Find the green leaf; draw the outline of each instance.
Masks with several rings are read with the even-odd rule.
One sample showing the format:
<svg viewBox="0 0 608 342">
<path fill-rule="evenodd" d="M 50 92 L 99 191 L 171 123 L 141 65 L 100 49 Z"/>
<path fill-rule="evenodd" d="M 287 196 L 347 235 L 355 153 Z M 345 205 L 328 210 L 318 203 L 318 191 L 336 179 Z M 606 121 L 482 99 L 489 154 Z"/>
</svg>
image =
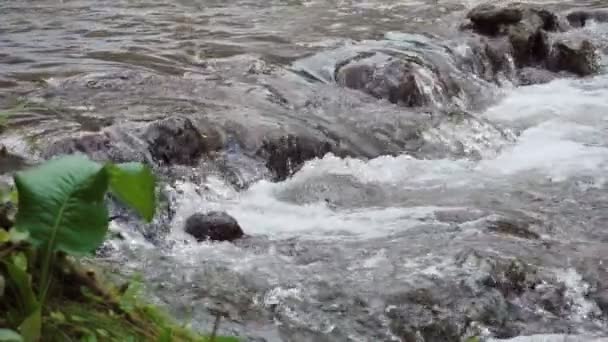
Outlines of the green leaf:
<svg viewBox="0 0 608 342">
<path fill-rule="evenodd" d="M 6 329 L 0 329 L 0 342 L 22 342 L 23 340 L 21 336 L 16 332 L 12 330 Z"/>
<path fill-rule="evenodd" d="M 205 338 L 204 341 L 207 342 L 212 342 L 210 341 L 217 342 L 240 342 L 240 340 L 239 339 L 235 337 L 219 336 L 215 336 L 214 340 L 210 337 Z"/>
<path fill-rule="evenodd" d="M 0 243 L 8 242 L 10 239 L 10 235 L 6 230 L 2 229 L 0 229 Z"/>
<path fill-rule="evenodd" d="M 57 312 L 52 312 L 50 313 L 50 317 L 57 322 L 62 323 L 66 322 L 66 320 L 65 316 L 62 312 L 56 311 Z"/>
<path fill-rule="evenodd" d="M 129 283 L 129 284 L 126 290 L 120 299 L 119 304 L 121 309 L 128 313 L 132 312 L 136 309 L 138 296 L 143 290 L 143 284 L 138 281 L 133 281 Z"/>
<path fill-rule="evenodd" d="M 0 276 L 0 298 L 2 298 L 4 294 L 5 290 L 6 283 L 5 282 L 4 276 L 1 273 Z"/>
<path fill-rule="evenodd" d="M 39 306 L 34 292 L 31 283 L 30 277 L 24 270 L 13 264 L 8 262 L 3 262 L 8 272 L 9 277 L 7 280 L 11 282 L 18 293 L 24 308 L 23 308 L 26 315 L 30 314 L 37 310 Z"/>
<path fill-rule="evenodd" d="M 37 342 L 40 340 L 41 332 L 42 325 L 41 312 L 40 308 L 38 308 L 28 316 L 19 327 L 20 333 L 22 334 L 24 342 Z"/>
<path fill-rule="evenodd" d="M 9 238 L 11 242 L 16 243 L 28 240 L 29 236 L 29 232 L 22 232 L 15 229 L 10 229 L 9 232 Z"/>
<path fill-rule="evenodd" d="M 103 242 L 108 226 L 108 214 L 104 202 L 104 196 L 108 187 L 108 175 L 100 165 L 82 156 L 76 155 L 53 160 L 35 168 L 17 173 L 15 177 L 15 182 L 19 195 L 18 211 L 14 229 L 20 232 L 29 232 L 29 241 L 36 246 L 46 245 L 49 250 L 55 251 L 59 250 L 73 254 L 87 254 L 94 250 Z"/>
<path fill-rule="evenodd" d="M 82 338 L 81 342 L 96 342 L 98 341 L 96 335 L 92 334 L 89 334 Z"/>
<path fill-rule="evenodd" d="M 20 252 L 15 254 L 14 254 L 11 258 L 14 265 L 23 271 L 27 271 L 27 265 L 28 267 L 27 258 L 25 254 L 26 253 Z"/>
<path fill-rule="evenodd" d="M 17 204 L 18 202 L 18 191 L 14 190 L 10 192 L 9 197 L 8 199 L 10 203 Z"/>
<path fill-rule="evenodd" d="M 155 210 L 155 180 L 150 168 L 140 163 L 125 163 L 123 164 L 107 164 L 106 168 L 110 176 L 110 188 L 112 193 L 125 204 L 137 211 L 140 216 L 149 222 L 153 218 Z"/>
<path fill-rule="evenodd" d="M 172 342 L 172 330 L 169 328 L 164 328 L 159 337 L 157 340 L 157 342 Z"/>
</svg>

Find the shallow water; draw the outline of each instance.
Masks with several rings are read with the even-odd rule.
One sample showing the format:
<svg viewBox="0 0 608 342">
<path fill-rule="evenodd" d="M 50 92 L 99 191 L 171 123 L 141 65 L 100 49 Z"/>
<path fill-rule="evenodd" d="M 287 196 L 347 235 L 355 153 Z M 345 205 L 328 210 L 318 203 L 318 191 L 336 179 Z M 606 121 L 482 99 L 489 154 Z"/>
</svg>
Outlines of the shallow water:
<svg viewBox="0 0 608 342">
<path fill-rule="evenodd" d="M 561 77 L 547 84 L 517 87 L 507 79 L 495 84 L 457 67 L 467 51 L 466 38 L 457 30 L 466 12 L 480 1 L 194 1 L 143 1 L 41 0 L 34 4 L 8 0 L 0 3 L 0 104 L 8 106 L 20 97 L 42 108 L 27 107 L 11 118 L 11 128 L 0 135 L 0 142 L 12 152 L 35 160 L 46 156 L 39 149 L 70 135 L 113 128 L 136 132 L 149 121 L 184 114 L 222 128 L 225 162 L 243 186 L 234 187 L 223 172 L 198 165 L 164 185 L 175 210 L 162 244 L 121 221 L 111 224 L 125 239 L 112 241 L 110 254 L 100 259 L 122 272 L 141 272 L 149 282 L 151 295 L 196 329 L 208 330 L 213 320 L 209 307 L 228 312 L 221 332 L 266 341 L 397 341 L 397 325 L 425 315 L 413 311 L 412 291 L 430 289 L 442 318 L 457 321 L 480 303 L 497 308 L 492 320 L 470 330 L 498 338 L 540 334 L 579 334 L 581 339 L 608 335 L 605 312 L 592 294 L 608 286 L 604 261 L 608 255 L 606 225 L 608 153 L 608 73 L 603 72 L 588 78 Z M 431 104 L 424 108 L 404 108 L 337 86 L 333 69 L 341 61 L 371 50 L 380 56 L 421 56 L 438 62 L 463 88 L 451 99 L 435 88 L 436 76 L 424 74 Z M 261 162 L 249 153 L 262 138 L 276 130 L 336 138 L 352 156 L 329 155 L 309 161 L 289 179 L 275 183 Z M 235 243 L 196 243 L 180 229 L 189 214 L 222 209 L 235 217 L 249 237 Z M 537 286 L 514 297 L 499 297 L 479 284 L 498 267 L 517 259 L 533 267 Z M 608 44 L 608 24 L 596 23 L 564 34 L 584 36 L 605 49 Z M 575 7 L 605 8 L 604 1 L 545 1 L 542 6 L 560 11 Z M 546 289 L 560 288 L 560 307 L 547 307 Z M 513 341 L 563 341 L 564 335 L 541 335 Z M 526 227 L 523 236 L 499 230 L 505 223 Z M 447 118 L 436 113 L 464 109 L 470 114 Z"/>
</svg>

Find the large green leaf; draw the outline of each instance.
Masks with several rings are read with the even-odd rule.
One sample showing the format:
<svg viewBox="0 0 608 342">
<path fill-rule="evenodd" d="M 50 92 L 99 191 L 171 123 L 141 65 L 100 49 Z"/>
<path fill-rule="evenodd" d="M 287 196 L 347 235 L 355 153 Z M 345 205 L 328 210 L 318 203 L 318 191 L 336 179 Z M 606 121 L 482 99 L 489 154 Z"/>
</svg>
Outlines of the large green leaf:
<svg viewBox="0 0 608 342">
<path fill-rule="evenodd" d="M 24 342 L 38 342 L 40 339 L 42 327 L 41 309 L 38 308 L 28 316 L 19 327 L 20 332 L 23 337 Z"/>
<path fill-rule="evenodd" d="M 12 330 L 6 329 L 0 329 L 0 342 L 22 342 L 23 340 L 21 336 L 16 332 Z"/>
<path fill-rule="evenodd" d="M 17 231 L 29 233 L 28 240 L 37 246 L 44 245 L 53 250 L 59 250 L 73 254 L 86 254 L 92 251 L 102 243 L 108 227 L 108 215 L 104 202 L 104 196 L 108 187 L 108 174 L 102 166 L 82 156 L 75 155 L 56 159 L 35 168 L 17 173 L 15 177 L 15 182 L 19 195 L 18 212 L 16 218 L 15 227 Z"/>
<path fill-rule="evenodd" d="M 105 165 L 110 175 L 110 188 L 113 194 L 125 204 L 133 208 L 147 221 L 151 221 L 154 215 L 155 207 L 155 180 L 151 170 L 146 166 L 140 163 L 126 163 L 117 165 L 111 164 Z"/>
</svg>

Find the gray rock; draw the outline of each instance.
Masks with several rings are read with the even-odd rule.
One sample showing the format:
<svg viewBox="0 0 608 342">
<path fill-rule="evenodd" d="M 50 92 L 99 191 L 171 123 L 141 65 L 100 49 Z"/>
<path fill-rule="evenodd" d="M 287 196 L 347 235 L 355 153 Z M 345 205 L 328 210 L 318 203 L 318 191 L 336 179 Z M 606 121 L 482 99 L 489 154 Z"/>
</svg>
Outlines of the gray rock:
<svg viewBox="0 0 608 342">
<path fill-rule="evenodd" d="M 232 241 L 243 237 L 244 233 L 236 220 L 226 212 L 221 212 L 213 211 L 205 214 L 197 213 L 191 216 L 187 219 L 184 227 L 184 231 L 192 236 L 198 241 L 205 241 L 209 240 L 216 241 Z"/>
<path fill-rule="evenodd" d="M 529 239 L 538 239 L 541 237 L 537 233 L 530 230 L 530 224 L 526 222 L 519 222 L 504 220 L 497 220 L 489 224 L 488 230 L 498 233 L 503 234 L 510 235 L 522 238 Z"/>
<path fill-rule="evenodd" d="M 578 11 L 575 11 L 568 14 L 566 18 L 570 25 L 576 28 L 586 26 L 588 22 L 592 20 L 598 22 L 608 22 L 608 10 L 582 10 Z"/>
<path fill-rule="evenodd" d="M 522 85 L 543 84 L 553 81 L 556 77 L 555 74 L 545 69 L 538 68 L 532 67 L 524 67 L 518 71 L 519 84 Z"/>
<path fill-rule="evenodd" d="M 392 103 L 399 104 L 409 107 L 417 107 L 429 104 L 429 100 L 420 87 L 412 64 L 399 60 L 394 60 L 382 65 L 372 65 L 357 63 L 347 65 L 339 69 L 337 73 L 337 79 L 338 83 L 349 88 L 354 89 L 361 90 L 379 99 L 386 99 Z"/>
<path fill-rule="evenodd" d="M 195 164 L 202 155 L 210 151 L 210 149 L 205 139 L 190 119 L 182 117 L 172 117 L 157 122 L 150 125 L 144 135 L 144 139 L 149 143 L 149 151 L 154 159 L 161 164 L 174 164 L 191 165 Z"/>
<path fill-rule="evenodd" d="M 303 135 L 302 136 L 289 134 L 287 135 L 281 135 L 265 139 L 256 154 L 266 160 L 266 166 L 274 174 L 274 180 L 279 181 L 284 180 L 299 170 L 302 165 L 307 161 L 315 158 L 319 158 L 330 152 L 336 152 L 336 147 L 328 141 L 323 141 L 311 136 Z"/>
<path fill-rule="evenodd" d="M 467 17 L 471 22 L 470 27 L 477 32 L 484 35 L 495 36 L 507 33 L 508 29 L 513 26 L 526 26 L 532 32 L 541 29 L 547 31 L 559 31 L 563 28 L 556 14 L 544 9 L 540 9 L 520 3 L 510 3 L 508 4 L 483 4 L 474 8 L 468 13 Z"/>
<path fill-rule="evenodd" d="M 552 52 L 549 58 L 548 65 L 549 69 L 555 71 L 565 71 L 573 73 L 580 76 L 586 76 L 594 74 L 598 72 L 600 68 L 600 57 L 597 49 L 589 40 L 584 40 L 577 46 L 574 42 L 560 41 L 554 43 L 553 46 Z"/>
<path fill-rule="evenodd" d="M 512 47 L 512 53 L 517 67 L 521 68 L 526 66 L 530 66 L 542 64 L 546 60 L 550 53 L 550 49 L 549 40 L 545 31 L 541 29 L 531 31 L 527 25 L 518 25 L 510 28 L 508 33 L 510 42 Z"/>
<path fill-rule="evenodd" d="M 474 8 L 467 14 L 467 18 L 472 22 L 474 30 L 480 33 L 488 35 L 496 35 L 500 33 L 504 26 L 513 25 L 519 23 L 524 17 L 524 10 L 520 7 L 507 6 L 508 7 L 491 4 L 483 4 Z"/>
</svg>

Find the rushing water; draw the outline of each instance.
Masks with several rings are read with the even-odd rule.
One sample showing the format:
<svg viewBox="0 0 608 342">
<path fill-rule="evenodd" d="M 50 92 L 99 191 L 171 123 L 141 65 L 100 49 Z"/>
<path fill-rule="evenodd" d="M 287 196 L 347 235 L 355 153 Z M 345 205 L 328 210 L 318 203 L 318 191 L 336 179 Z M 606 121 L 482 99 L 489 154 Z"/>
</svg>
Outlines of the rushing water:
<svg viewBox="0 0 608 342">
<path fill-rule="evenodd" d="M 184 321 L 205 332 L 213 322 L 212 308 L 227 312 L 220 331 L 258 341 L 424 341 L 406 338 L 408 331 L 424 328 L 442 332 L 425 342 L 451 340 L 451 331 L 497 338 L 538 335 L 513 341 L 564 341 L 567 334 L 580 335 L 581 342 L 608 335 L 608 233 L 608 77 L 604 63 L 598 75 L 581 78 L 563 75 L 548 83 L 518 87 L 506 73 L 493 83 L 462 66 L 468 55 L 467 37 L 458 29 L 468 9 L 480 3 L 474 0 L 400 1 L 393 0 L 331 1 L 275 0 L 268 1 L 154 0 L 3 0 L 0 6 L 0 103 L 7 107 L 19 99 L 35 104 L 14 115 L 0 141 L 11 153 L 33 162 L 46 156 L 45 148 L 66 137 L 105 130 L 129 142 L 148 122 L 177 115 L 196 118 L 206 127 L 217 127 L 221 140 L 221 162 L 206 160 L 193 167 L 172 168 L 164 188 L 172 214 L 156 223 L 172 228 L 156 235 L 118 220 L 111 226 L 125 238 L 113 241 L 102 259 L 124 273 L 141 273 L 148 282 L 150 294 Z M 408 109 L 337 85 L 334 69 L 340 62 L 371 51 L 378 60 L 423 57 L 438 67 L 438 73 L 419 70 L 428 104 Z M 289 133 L 339 141 L 341 151 L 307 161 L 293 176 L 278 182 L 255 152 L 267 135 Z M 234 243 L 196 243 L 181 230 L 185 219 L 192 213 L 223 209 L 236 218 L 248 237 Z M 608 46 L 608 24 L 593 23 L 563 34 L 589 39 L 604 51 Z M 605 1 L 542 1 L 543 6 L 559 13 L 575 8 L 605 8 Z M 459 90 L 453 94 L 439 86 L 442 75 L 449 75 Z"/>
</svg>

